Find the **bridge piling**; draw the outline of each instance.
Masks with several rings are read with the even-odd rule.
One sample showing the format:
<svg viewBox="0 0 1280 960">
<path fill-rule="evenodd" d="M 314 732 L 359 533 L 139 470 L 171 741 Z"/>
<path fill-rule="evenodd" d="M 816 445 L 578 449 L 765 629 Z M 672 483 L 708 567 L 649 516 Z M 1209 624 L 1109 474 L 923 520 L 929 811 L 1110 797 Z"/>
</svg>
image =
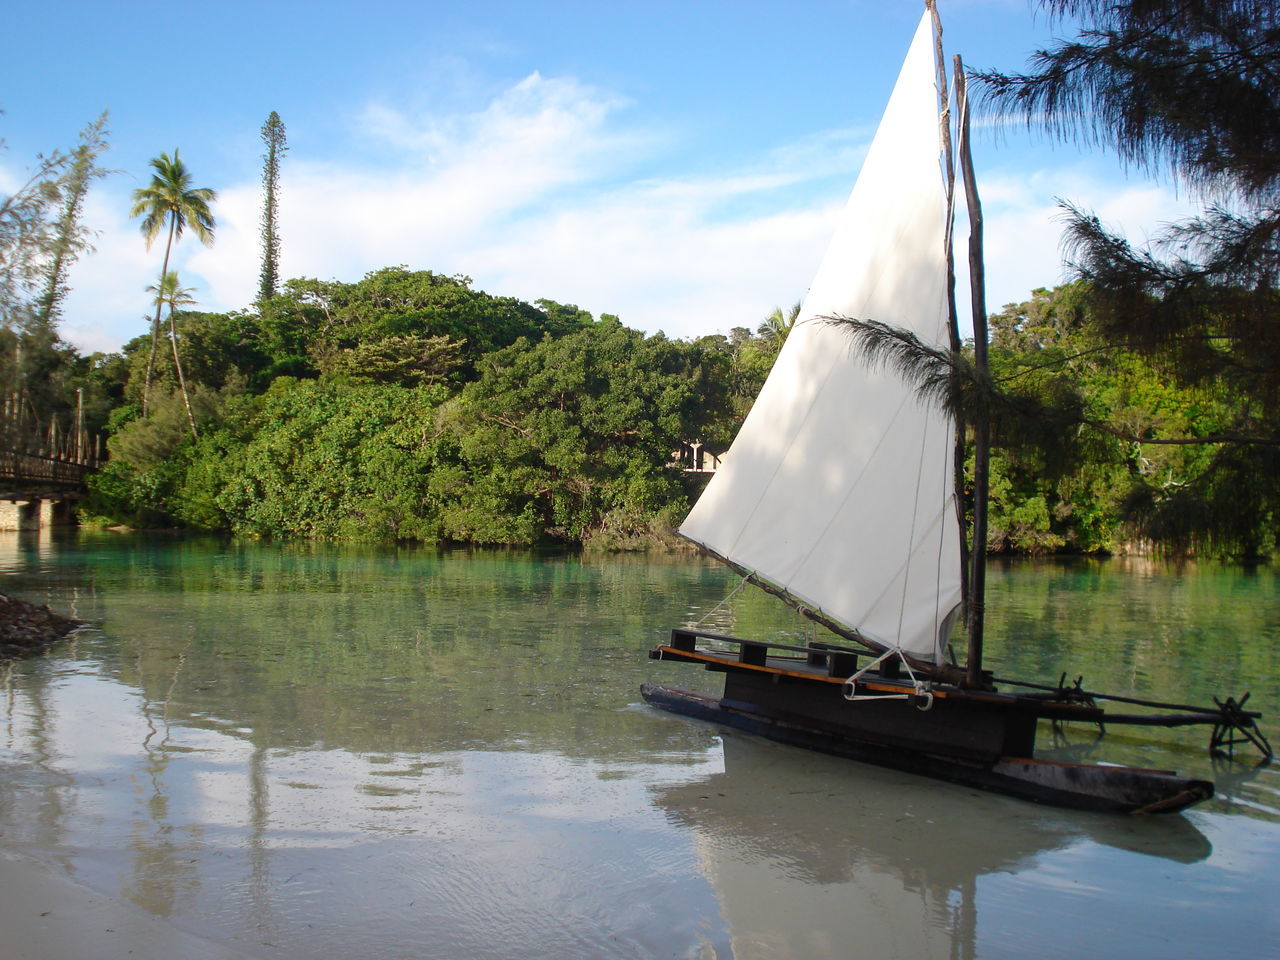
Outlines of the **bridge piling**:
<svg viewBox="0 0 1280 960">
<path fill-rule="evenodd" d="M 72 500 L 31 497 L 31 499 L 0 499 L 0 531 L 17 531 L 38 530 L 57 525 L 75 524 L 74 505 Z"/>
</svg>

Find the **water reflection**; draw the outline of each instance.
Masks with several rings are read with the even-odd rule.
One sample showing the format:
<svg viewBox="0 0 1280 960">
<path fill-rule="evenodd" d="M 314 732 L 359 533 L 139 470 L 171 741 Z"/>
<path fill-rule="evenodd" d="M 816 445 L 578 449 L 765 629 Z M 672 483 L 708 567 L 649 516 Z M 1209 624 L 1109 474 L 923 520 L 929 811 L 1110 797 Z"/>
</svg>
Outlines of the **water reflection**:
<svg viewBox="0 0 1280 960">
<path fill-rule="evenodd" d="M 607 764 L 533 750 L 360 753 L 337 747 L 271 748 L 253 744 L 248 729 L 218 731 L 188 726 L 175 716 L 166 728 L 135 693 L 108 679 L 77 672 L 62 674 L 36 698 L 20 695 L 5 719 L 11 735 L 0 755 L 0 807 L 6 840 L 36 851 L 53 851 L 83 883 L 115 892 L 193 932 L 242 944 L 273 944 L 273 956 L 577 956 L 614 956 L 614 941 L 643 945 L 640 956 L 679 955 L 681 944 L 725 942 L 714 902 L 685 842 L 652 815 L 642 787 L 654 770 L 618 757 Z M 713 736 L 694 730 L 677 769 L 695 773 L 712 762 Z M 47 755 L 12 749 L 43 743 L 57 744 Z M 677 919 L 655 926 L 650 911 L 657 907 Z"/>
<path fill-rule="evenodd" d="M 1086 817 L 1022 810 L 1012 802 L 947 785 L 923 786 L 917 778 L 828 759 L 729 734 L 724 741 L 724 769 L 683 784 L 655 789 L 655 800 L 671 818 L 693 830 L 700 861 L 717 894 L 738 960 L 850 956 L 967 958 L 979 955 L 977 886 L 987 874 L 1015 873 L 1036 859 L 1087 841 L 1180 863 L 1201 862 L 1213 851 L 1207 838 L 1186 818 L 1146 819 Z"/>
<path fill-rule="evenodd" d="M 717 679 L 643 656 L 665 629 L 716 608 L 733 583 L 701 561 L 600 560 L 521 553 L 237 544 L 84 534 L 71 538 L 0 538 L 0 587 L 92 618 L 99 628 L 32 661 L 0 667 L 0 830 L 5 842 L 59 863 L 90 886 L 128 899 L 182 927 L 262 956 L 443 957 L 932 957 L 1013 956 L 1054 928 L 1045 956 L 1077 956 L 1081 933 L 1063 918 L 1072 910 L 1096 916 L 1108 938 L 1091 945 L 1098 955 L 1144 957 L 1151 943 L 1199 944 L 1198 921 L 1177 908 L 1135 908 L 1135 902 L 1206 904 L 1217 955 L 1280 949 L 1280 933 L 1258 890 L 1280 881 L 1276 770 L 1241 771 L 1227 798 L 1187 817 L 1128 819 L 1061 812 L 738 737 L 636 705 L 641 679 L 715 684 Z M 1142 690 L 1167 695 L 1166 675 L 1189 682 L 1143 645 L 1159 633 L 1167 658 L 1194 663 L 1228 655 L 1269 714 L 1277 697 L 1272 653 L 1231 638 L 1208 655 L 1165 608 L 1198 609 L 1257 638 L 1276 624 L 1275 579 L 1226 580 L 1227 608 L 1198 580 L 1176 591 L 1157 577 L 1140 589 L 1108 582 L 1105 571 L 1067 566 L 1011 569 L 996 577 L 1006 611 L 993 643 L 1003 666 L 1028 667 L 1069 654 L 1100 664 L 1119 649 L 1115 633 L 1092 632 L 1123 609 L 1147 611 L 1149 622 L 1118 651 Z M 759 637 L 810 630 L 766 598 L 745 591 L 716 614 L 727 628 Z M 1154 745 L 1109 733 L 1105 747 L 1165 766 L 1209 765 L 1198 741 Z M 1089 750 L 1090 731 L 1072 729 L 1068 749 Z"/>
</svg>

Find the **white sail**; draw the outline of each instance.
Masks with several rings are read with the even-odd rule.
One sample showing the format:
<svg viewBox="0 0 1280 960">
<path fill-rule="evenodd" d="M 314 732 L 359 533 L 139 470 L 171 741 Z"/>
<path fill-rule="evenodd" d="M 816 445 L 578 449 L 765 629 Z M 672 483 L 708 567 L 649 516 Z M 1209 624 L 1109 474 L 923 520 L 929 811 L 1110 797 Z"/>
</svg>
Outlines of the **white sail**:
<svg viewBox="0 0 1280 960">
<path fill-rule="evenodd" d="M 931 19 L 926 11 L 840 223 L 806 299 L 800 317 L 724 462 L 680 529 L 682 534 L 783 590 L 795 600 L 877 642 L 924 659 L 941 660 L 949 619 L 961 602 L 959 540 L 952 476 L 953 426 L 941 410 L 926 406 L 893 371 L 870 368 L 855 354 L 848 334 L 814 318 L 836 316 L 879 321 L 912 331 L 928 344 L 948 344 L 944 234 L 946 211 Z"/>
</svg>

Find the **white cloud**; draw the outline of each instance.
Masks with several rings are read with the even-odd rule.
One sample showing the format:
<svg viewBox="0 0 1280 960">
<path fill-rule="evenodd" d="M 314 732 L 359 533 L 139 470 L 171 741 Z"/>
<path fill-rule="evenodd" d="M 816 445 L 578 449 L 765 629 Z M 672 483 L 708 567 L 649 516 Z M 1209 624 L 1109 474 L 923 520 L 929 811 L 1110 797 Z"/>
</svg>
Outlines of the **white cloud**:
<svg viewBox="0 0 1280 960">
<path fill-rule="evenodd" d="M 384 143 L 400 163 L 381 171 L 330 164 L 298 164 L 286 170 L 281 199 L 282 275 L 357 278 L 368 270 L 401 263 L 447 272 L 481 273 L 485 264 L 468 262 L 460 253 L 483 238 L 503 235 L 512 217 L 556 199 L 570 205 L 572 194 L 605 178 L 645 139 L 640 134 L 614 132 L 607 121 L 618 104 L 570 81 L 547 80 L 533 73 L 476 115 L 419 123 L 385 106 L 369 107 L 361 121 L 366 133 Z M 212 281 L 221 308 L 249 303 L 256 289 L 260 196 L 257 184 L 222 191 L 217 209 L 221 224 L 218 246 L 193 258 L 191 267 Z"/>
<path fill-rule="evenodd" d="M 483 279 L 523 297 L 543 296 L 574 302 L 594 312 L 617 312 L 627 325 L 675 336 L 694 336 L 758 323 L 775 305 L 789 303 L 801 296 L 833 226 L 838 205 L 758 216 L 741 220 L 717 221 L 710 216 L 710 208 L 724 200 L 724 182 L 705 184 L 656 184 L 601 197 L 589 204 L 521 222 L 507 235 L 467 251 L 470 259 L 486 265 Z"/>
<path fill-rule="evenodd" d="M 92 190 L 86 198 L 84 221 L 96 234 L 92 239 L 94 251 L 81 257 L 72 267 L 69 274 L 70 292 L 63 306 L 62 336 L 86 352 L 115 350 L 124 341 L 145 331 L 148 298 L 146 287 L 157 282 L 163 254 L 163 240 L 157 240 L 149 252 L 136 225 L 127 220 L 128 203 L 127 192 L 113 183 L 107 190 Z"/>
<path fill-rule="evenodd" d="M 355 279 L 365 271 L 399 263 L 473 276 L 477 285 L 493 293 L 574 302 L 594 312 L 617 312 L 631 325 L 676 335 L 695 335 L 758 321 L 775 305 L 799 297 L 830 230 L 837 204 L 762 213 L 745 219 L 717 219 L 736 202 L 790 187 L 814 177 L 813 164 L 797 165 L 795 159 L 815 156 L 815 144 L 803 144 L 762 158 L 758 167 L 709 178 L 625 181 L 632 155 L 652 148 L 655 135 L 612 129 L 611 113 L 620 105 L 572 82 L 545 80 L 535 73 L 476 115 L 419 124 L 386 106 L 367 109 L 361 120 L 366 133 L 400 152 L 404 165 L 390 174 L 326 164 L 298 166 L 288 171 L 282 196 L 282 274 Z M 248 303 L 254 295 L 258 257 L 258 186 L 252 183 L 220 192 L 218 245 L 191 255 L 188 268 L 209 283 L 208 307 L 229 308 Z M 820 176 L 830 174 L 830 163 L 817 165 Z"/>
<path fill-rule="evenodd" d="M 578 83 L 533 73 L 476 112 L 419 118 L 385 105 L 371 105 L 359 116 L 356 139 L 375 148 L 378 165 L 332 158 L 319 162 L 287 157 L 281 198 L 282 275 L 354 280 L 370 269 L 399 264 L 473 276 L 478 287 L 495 294 L 573 302 L 594 313 L 617 312 L 629 326 L 690 337 L 755 324 L 772 309 L 804 295 L 871 131 L 825 131 L 798 143 L 768 148 L 734 168 L 688 176 L 653 176 L 653 160 L 665 140 L 658 132 L 628 128 L 619 117 L 623 102 Z M 1031 289 L 1062 280 L 1057 196 L 1068 197 L 1131 230 L 1149 228 L 1188 210 L 1168 189 L 1107 177 L 1081 160 L 1036 170 L 996 170 L 984 178 L 989 308 L 1026 298 Z M 97 253 L 76 266 L 63 335 L 89 350 L 112 346 L 144 331 L 145 287 L 155 281 L 160 251 L 145 252 L 135 225 L 126 221 L 127 189 L 121 183 L 93 196 L 87 219 L 101 230 Z M 256 293 L 259 262 L 260 185 L 252 181 L 219 190 L 217 244 L 205 250 L 189 237 L 176 249 L 174 263 L 205 309 L 226 310 L 250 305 Z"/>
</svg>

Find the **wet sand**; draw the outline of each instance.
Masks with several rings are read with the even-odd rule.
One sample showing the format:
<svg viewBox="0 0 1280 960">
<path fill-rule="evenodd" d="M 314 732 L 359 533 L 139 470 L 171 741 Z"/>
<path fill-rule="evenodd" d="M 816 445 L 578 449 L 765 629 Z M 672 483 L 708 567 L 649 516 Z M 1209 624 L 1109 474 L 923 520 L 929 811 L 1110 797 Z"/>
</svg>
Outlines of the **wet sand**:
<svg viewBox="0 0 1280 960">
<path fill-rule="evenodd" d="M 185 933 L 131 904 L 96 893 L 46 865 L 0 846 L 0 941 L 0 954 L 7 960 L 82 960 L 87 957 L 145 960 L 250 960 L 253 956 Z"/>
</svg>

